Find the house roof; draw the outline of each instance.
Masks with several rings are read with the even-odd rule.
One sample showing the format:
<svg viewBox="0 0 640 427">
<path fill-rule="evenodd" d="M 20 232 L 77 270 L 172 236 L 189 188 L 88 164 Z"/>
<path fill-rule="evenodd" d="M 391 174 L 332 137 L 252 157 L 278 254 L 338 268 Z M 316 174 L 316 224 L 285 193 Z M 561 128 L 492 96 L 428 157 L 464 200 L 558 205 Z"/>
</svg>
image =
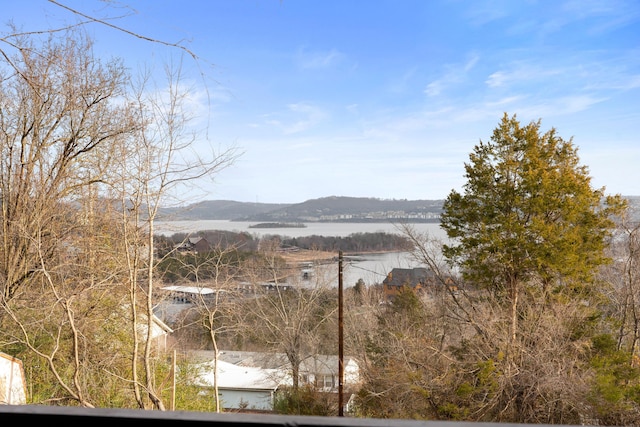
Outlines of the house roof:
<svg viewBox="0 0 640 427">
<path fill-rule="evenodd" d="M 171 285 L 172 286 L 167 286 L 160 288 L 163 290 L 175 292 L 180 292 L 192 294 L 206 295 L 216 293 L 212 288 L 204 287 L 191 286 Z"/>
<path fill-rule="evenodd" d="M 383 284 L 390 286 L 409 286 L 414 287 L 419 284 L 424 284 L 435 277 L 434 273 L 430 269 L 424 268 L 393 268 L 392 270 L 383 281 Z"/>
<path fill-rule="evenodd" d="M 278 369 L 267 369 L 255 367 L 243 366 L 239 366 L 222 360 L 218 360 L 217 365 L 217 376 L 218 388 L 240 390 L 276 390 L 282 383 L 290 383 L 283 371 Z M 200 386 L 212 387 L 215 385 L 214 376 L 214 361 L 210 361 L 195 365 L 200 372 L 195 382 Z"/>
<path fill-rule="evenodd" d="M 152 316 L 151 331 L 150 338 L 153 339 L 172 333 L 174 331 L 154 314 Z M 146 337 L 147 327 L 147 316 L 144 314 L 139 314 L 139 321 L 137 325 L 137 329 L 139 333 Z"/>
<path fill-rule="evenodd" d="M 291 367 L 284 353 L 271 353 L 232 351 L 220 351 L 218 359 L 218 388 L 233 390 L 274 390 L 280 385 L 292 385 Z M 299 373 L 310 375 L 316 378 L 327 375 L 332 376 L 336 375 L 339 369 L 338 356 L 334 355 L 317 355 L 305 358 L 301 363 Z M 198 351 L 191 354 L 196 365 L 201 370 L 196 385 L 213 387 L 213 382 L 214 351 Z M 359 369 L 358 362 L 352 357 L 344 358 L 345 376 L 345 383 L 354 384 L 359 382 Z"/>
<path fill-rule="evenodd" d="M 202 249 L 203 248 L 207 248 L 210 246 L 208 241 L 202 237 L 196 236 L 194 237 L 190 237 L 182 242 L 175 245 L 174 248 L 177 248 L 179 250 L 191 250 L 198 246 Z"/>
<path fill-rule="evenodd" d="M 289 361 L 284 353 L 270 353 L 243 351 L 221 350 L 218 353 L 218 360 L 240 366 L 253 367 L 258 367 L 268 369 L 278 369 L 289 366 Z M 194 359 L 201 362 L 206 361 L 212 361 L 215 357 L 215 351 L 202 350 L 190 352 Z"/>
<path fill-rule="evenodd" d="M 284 353 L 270 353 L 256 352 L 234 351 L 229 351 L 225 350 L 219 352 L 219 359 L 241 366 L 258 367 L 269 369 L 276 369 L 289 366 L 289 363 L 288 359 Z"/>
<path fill-rule="evenodd" d="M 284 353 L 255 352 L 245 351 L 236 351 L 222 350 L 218 352 L 218 360 L 244 367 L 257 367 L 265 369 L 289 369 L 291 364 Z M 306 357 L 301 361 L 300 368 L 300 372 L 309 372 L 330 374 L 336 371 L 339 363 L 337 355 L 315 355 Z M 212 351 L 198 351 L 193 353 L 196 359 L 202 361 L 211 361 L 214 357 L 215 353 Z M 344 365 L 353 364 L 357 364 L 354 357 L 343 357 Z"/>
</svg>

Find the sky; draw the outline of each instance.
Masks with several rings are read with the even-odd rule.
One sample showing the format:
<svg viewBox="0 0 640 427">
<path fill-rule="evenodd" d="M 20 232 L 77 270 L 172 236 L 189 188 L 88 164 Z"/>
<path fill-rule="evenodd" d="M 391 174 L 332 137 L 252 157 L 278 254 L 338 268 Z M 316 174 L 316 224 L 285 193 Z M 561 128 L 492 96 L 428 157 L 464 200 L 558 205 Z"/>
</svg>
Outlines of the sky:
<svg viewBox="0 0 640 427">
<path fill-rule="evenodd" d="M 25 30 L 52 28 L 78 19 L 60 3 L 141 36 L 185 47 L 197 57 L 184 57 L 183 64 L 198 133 L 196 144 L 221 152 L 232 150 L 237 156 L 233 163 L 183 197 L 186 201 L 217 200 L 269 203 L 297 203 L 328 196 L 371 197 L 383 199 L 445 199 L 452 190 L 463 191 L 464 165 L 476 144 L 488 140 L 505 113 L 525 124 L 540 119 L 543 132 L 553 127 L 563 139 L 573 138 L 582 165 L 587 165 L 594 189 L 604 187 L 607 194 L 640 195 L 640 2 L 636 0 L 167 0 L 107 2 L 93 0 L 21 1 L 1 0 L 4 25 L 10 21 Z M 142 65 L 158 69 L 180 57 L 181 49 L 144 40 L 100 23 L 85 26 L 95 41 L 95 53 L 104 58 L 118 57 L 132 70 Z"/>
</svg>

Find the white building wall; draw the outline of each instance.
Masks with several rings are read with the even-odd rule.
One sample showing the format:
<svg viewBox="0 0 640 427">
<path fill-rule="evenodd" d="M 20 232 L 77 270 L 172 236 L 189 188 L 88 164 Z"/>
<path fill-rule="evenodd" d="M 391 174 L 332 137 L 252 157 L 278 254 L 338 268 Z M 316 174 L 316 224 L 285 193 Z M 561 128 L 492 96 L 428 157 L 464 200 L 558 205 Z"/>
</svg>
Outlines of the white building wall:
<svg viewBox="0 0 640 427">
<path fill-rule="evenodd" d="M 0 404 L 25 404 L 26 402 L 25 379 L 21 361 L 3 353 L 0 353 Z"/>
<path fill-rule="evenodd" d="M 273 393 L 269 390 L 219 390 L 219 394 L 221 401 L 221 405 L 223 409 L 241 409 L 262 410 L 269 411 L 273 410 Z"/>
</svg>

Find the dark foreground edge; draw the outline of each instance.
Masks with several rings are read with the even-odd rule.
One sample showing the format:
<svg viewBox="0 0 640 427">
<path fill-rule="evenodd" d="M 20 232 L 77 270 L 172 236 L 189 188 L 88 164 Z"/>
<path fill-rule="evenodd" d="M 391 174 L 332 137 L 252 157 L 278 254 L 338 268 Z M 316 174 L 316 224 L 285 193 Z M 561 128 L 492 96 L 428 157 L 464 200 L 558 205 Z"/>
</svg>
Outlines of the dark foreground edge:
<svg viewBox="0 0 640 427">
<path fill-rule="evenodd" d="M 32 423 L 39 425 L 62 425 L 66 427 L 94 427 L 103 423 L 112 423 L 117 427 L 199 427 L 211 424 L 218 426 L 237 426 L 241 425 L 250 427 L 287 426 L 296 427 L 315 426 L 360 427 L 364 426 L 377 427 L 387 426 L 408 427 L 467 427 L 490 426 L 497 427 L 522 426 L 522 424 L 460 422 L 448 421 L 423 421 L 380 419 L 369 419 L 341 417 L 297 416 L 264 414 L 214 413 L 178 411 L 148 411 L 129 409 L 119 409 L 63 407 L 32 405 L 0 405 L 0 424 L 4 427 L 23 427 Z"/>
</svg>

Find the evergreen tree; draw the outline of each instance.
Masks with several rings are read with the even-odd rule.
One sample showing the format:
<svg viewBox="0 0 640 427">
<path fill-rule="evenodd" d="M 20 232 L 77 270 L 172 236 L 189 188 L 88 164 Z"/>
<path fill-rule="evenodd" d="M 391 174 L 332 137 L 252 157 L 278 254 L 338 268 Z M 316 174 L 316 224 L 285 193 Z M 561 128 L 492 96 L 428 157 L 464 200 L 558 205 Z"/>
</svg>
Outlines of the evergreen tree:
<svg viewBox="0 0 640 427">
<path fill-rule="evenodd" d="M 577 150 L 571 139 L 565 140 L 558 136 L 554 128 L 542 134 L 539 121 L 523 126 L 516 119 L 505 114 L 488 142 L 481 142 L 475 147 L 465 168 L 467 181 L 462 194 L 454 190 L 448 196 L 443 206 L 442 227 L 454 243 L 444 246 L 444 254 L 448 261 L 459 267 L 465 279 L 482 288 L 489 290 L 511 306 L 511 341 L 515 340 L 517 329 L 517 309 L 520 292 L 523 286 L 540 285 L 543 291 L 567 291 L 584 296 L 597 268 L 608 261 L 604 254 L 606 239 L 613 226 L 612 215 L 620 212 L 624 205 L 621 196 L 605 196 L 604 189 L 592 189 L 587 166 L 580 165 Z"/>
</svg>

